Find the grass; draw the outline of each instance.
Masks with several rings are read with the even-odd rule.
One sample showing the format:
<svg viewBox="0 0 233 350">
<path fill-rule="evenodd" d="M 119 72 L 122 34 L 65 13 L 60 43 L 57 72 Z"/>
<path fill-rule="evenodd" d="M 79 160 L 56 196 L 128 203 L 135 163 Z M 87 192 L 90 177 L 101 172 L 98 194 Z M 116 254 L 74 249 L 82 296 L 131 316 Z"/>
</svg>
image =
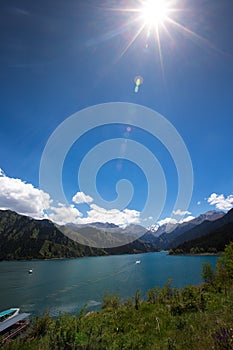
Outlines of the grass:
<svg viewBox="0 0 233 350">
<path fill-rule="evenodd" d="M 61 314 L 55 321 L 47 314 L 40 318 L 36 318 L 26 338 L 15 340 L 2 348 L 6 350 L 25 349 L 30 350 L 64 349 L 69 350 L 102 350 L 107 349 L 116 350 L 120 349 L 141 350 L 169 350 L 173 349 L 180 350 L 233 349 L 233 332 L 231 338 L 231 330 L 233 323 L 233 285 L 229 284 L 227 291 L 216 291 L 216 287 L 212 284 L 205 284 L 198 287 L 187 287 L 178 292 L 170 288 L 169 294 L 167 287 L 161 288 L 154 302 L 137 299 L 137 309 L 135 300 L 137 295 L 124 303 L 116 302 L 117 296 L 106 297 L 103 310 L 86 315 L 84 311 L 75 316 Z M 175 312 L 173 307 L 178 305 L 183 303 L 183 308 Z M 197 300 L 201 300 L 200 295 L 204 295 L 205 301 L 205 307 Z M 114 302 L 112 307 L 112 299 Z"/>
</svg>

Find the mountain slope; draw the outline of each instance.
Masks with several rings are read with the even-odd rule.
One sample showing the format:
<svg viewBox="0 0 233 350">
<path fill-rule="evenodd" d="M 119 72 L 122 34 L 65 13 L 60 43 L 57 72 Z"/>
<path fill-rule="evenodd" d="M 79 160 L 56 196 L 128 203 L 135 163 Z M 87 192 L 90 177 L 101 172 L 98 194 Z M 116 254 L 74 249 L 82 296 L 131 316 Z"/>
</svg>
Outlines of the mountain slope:
<svg viewBox="0 0 233 350">
<path fill-rule="evenodd" d="M 205 221 L 190 230 L 185 232 L 179 236 L 174 239 L 170 244 L 169 248 L 174 248 L 181 245 L 183 243 L 187 241 L 187 242 L 207 235 L 211 235 L 209 237 L 213 235 L 217 234 L 218 238 L 215 238 L 219 241 L 221 240 L 220 233 L 220 232 L 224 235 L 224 233 L 226 229 L 227 235 L 231 235 L 231 234 L 233 227 L 233 210 L 232 208 L 229 212 L 222 217 L 214 221 Z M 224 236 L 223 235 L 222 239 L 224 244 L 225 240 Z M 212 247 L 211 243 L 208 238 L 207 240 L 210 242 L 210 246 Z"/>
<path fill-rule="evenodd" d="M 20 215 L 14 212 L 8 210 L 6 211 L 0 211 L 0 259 L 29 259 L 34 258 L 39 259 L 50 258 L 73 257 L 77 257 L 93 255 L 99 255 L 104 254 L 104 251 L 94 249 L 78 244 L 67 237 L 60 232 L 53 223 L 47 220 L 35 220 L 25 216 Z"/>
<path fill-rule="evenodd" d="M 202 222 L 207 221 L 214 221 L 224 216 L 225 214 L 224 212 L 216 211 L 209 211 L 205 213 L 200 215 L 192 220 L 178 224 L 169 225 L 170 227 L 169 231 L 167 233 L 167 228 L 168 228 L 166 224 L 159 227 L 157 231 L 155 232 L 148 231 L 142 238 L 146 240 L 144 241 L 156 243 L 159 247 L 161 249 L 169 249 L 172 243 L 172 241 L 186 232 L 187 232 L 193 228 L 199 226 Z"/>
<path fill-rule="evenodd" d="M 3 211 L 0 210 L 0 260 L 23 259 L 39 259 L 62 258 L 116 254 L 149 252 L 156 250 L 156 246 L 148 244 L 140 240 L 137 240 L 127 245 L 109 249 L 99 249 L 80 244 L 64 235 L 55 224 L 47 220 L 37 220 L 24 216 L 18 214 L 9 210 Z M 95 234 L 98 234 L 98 230 L 95 228 Z"/>
<path fill-rule="evenodd" d="M 124 228 L 117 226 L 113 224 L 105 223 L 107 224 L 100 224 L 92 224 L 79 225 L 73 224 L 69 224 L 62 226 L 57 226 L 65 235 L 74 240 L 80 243 L 89 245 L 94 246 L 108 247 L 108 248 L 125 245 L 138 239 L 142 241 L 140 238 L 146 231 L 146 229 L 139 225 L 131 224 Z M 148 243 L 147 241 L 143 243 Z"/>
<path fill-rule="evenodd" d="M 224 250 L 226 245 L 227 245 L 231 242 L 233 242 L 233 223 L 228 223 L 219 228 L 213 230 L 207 234 L 198 238 L 188 241 L 187 241 L 180 245 L 175 248 L 174 250 L 182 250 L 184 254 L 185 253 L 192 253 L 193 249 L 195 253 L 200 252 L 220 252 Z"/>
</svg>

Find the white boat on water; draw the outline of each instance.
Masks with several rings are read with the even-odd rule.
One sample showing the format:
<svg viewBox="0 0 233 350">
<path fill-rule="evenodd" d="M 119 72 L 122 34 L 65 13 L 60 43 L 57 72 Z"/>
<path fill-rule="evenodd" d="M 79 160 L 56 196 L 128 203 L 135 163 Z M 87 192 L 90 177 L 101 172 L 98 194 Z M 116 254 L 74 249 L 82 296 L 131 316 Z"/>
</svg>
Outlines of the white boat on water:
<svg viewBox="0 0 233 350">
<path fill-rule="evenodd" d="M 14 317 L 19 314 L 20 309 L 18 308 L 11 308 L 0 312 L 0 323 L 10 319 Z"/>
<path fill-rule="evenodd" d="M 28 272 L 30 274 L 32 274 L 33 270 L 31 269 L 29 269 Z"/>
<path fill-rule="evenodd" d="M 134 263 L 136 264 L 140 264 L 141 262 L 141 260 L 138 260 Z"/>
</svg>

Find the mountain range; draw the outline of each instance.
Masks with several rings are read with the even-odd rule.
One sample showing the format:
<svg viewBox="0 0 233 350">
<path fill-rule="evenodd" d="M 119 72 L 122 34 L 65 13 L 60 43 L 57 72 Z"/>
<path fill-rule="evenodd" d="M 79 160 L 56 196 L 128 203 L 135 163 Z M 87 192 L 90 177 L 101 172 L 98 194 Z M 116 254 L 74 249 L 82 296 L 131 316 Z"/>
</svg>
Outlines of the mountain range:
<svg viewBox="0 0 233 350">
<path fill-rule="evenodd" d="M 205 220 L 199 225 L 186 232 L 185 232 L 174 240 L 169 248 L 174 248 L 179 251 L 183 251 L 185 253 L 191 253 L 193 249 L 196 252 L 203 252 L 214 251 L 216 252 L 223 251 L 226 245 L 233 241 L 233 208 L 229 212 L 220 218 L 214 221 L 209 221 Z"/>
<path fill-rule="evenodd" d="M 225 213 L 221 211 L 209 211 L 189 221 L 178 224 L 168 224 L 160 226 L 156 232 L 150 233 L 156 238 L 154 239 L 150 238 L 150 242 L 156 243 L 160 249 L 169 249 L 185 241 L 193 238 L 191 233 L 187 233 L 191 230 L 200 225 L 204 222 L 210 222 L 215 221 L 219 219 L 225 215 Z M 196 233 L 198 237 L 199 228 L 197 229 Z M 147 241 L 148 237 L 147 233 L 147 239 L 144 239 Z"/>
<path fill-rule="evenodd" d="M 156 245 L 145 242 L 138 238 L 133 242 L 120 246 L 109 248 L 96 248 L 86 244 L 85 240 L 81 245 L 82 234 L 79 241 L 71 239 L 72 234 L 78 234 L 71 229 L 66 236 L 61 227 L 48 220 L 36 220 L 26 216 L 20 215 L 9 210 L 0 210 L 0 260 L 25 259 L 40 259 L 63 258 L 117 254 L 125 254 L 149 252 L 158 250 Z M 98 235 L 103 231 L 94 227 L 86 227 L 81 228 L 93 236 L 93 244 Z M 109 240 L 113 238 L 113 234 L 107 232 L 106 236 Z"/>
<path fill-rule="evenodd" d="M 9 210 L 0 210 L 0 260 L 23 259 L 39 259 L 62 258 L 116 254 L 152 252 L 160 250 L 181 249 L 185 252 L 189 252 L 191 248 L 198 247 L 206 250 L 211 247 L 216 249 L 216 251 L 223 250 L 226 244 L 233 239 L 233 208 L 227 213 L 216 211 L 210 211 L 192 220 L 171 226 L 169 224 L 169 231 L 166 225 L 161 226 L 156 230 L 145 229 L 144 227 L 132 224 L 124 228 L 111 223 L 103 223 L 97 222 L 84 225 L 79 225 L 69 224 L 64 226 L 60 226 L 48 220 L 36 220 L 26 216 L 20 215 Z M 94 248 L 99 246 L 107 248 Z"/>
</svg>

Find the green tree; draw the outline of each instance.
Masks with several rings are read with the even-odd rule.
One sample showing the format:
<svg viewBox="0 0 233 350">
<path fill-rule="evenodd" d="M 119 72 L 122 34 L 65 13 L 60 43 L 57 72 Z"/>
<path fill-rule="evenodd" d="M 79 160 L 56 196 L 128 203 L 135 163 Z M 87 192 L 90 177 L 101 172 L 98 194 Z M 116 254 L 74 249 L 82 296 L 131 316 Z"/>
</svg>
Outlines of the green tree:
<svg viewBox="0 0 233 350">
<path fill-rule="evenodd" d="M 45 335 L 48 331 L 53 329 L 54 325 L 54 322 L 52 318 L 49 314 L 48 311 L 46 311 L 43 316 L 37 316 L 34 321 L 34 323 L 31 330 L 32 336 L 37 337 L 41 337 Z"/>
<path fill-rule="evenodd" d="M 148 302 L 153 303 L 151 304 L 155 304 L 158 299 L 158 297 L 161 291 L 161 288 L 159 287 L 154 287 L 154 288 L 149 290 L 147 293 L 147 298 Z"/>
<path fill-rule="evenodd" d="M 190 254 L 195 254 L 195 248 L 193 246 L 190 250 Z"/>
<path fill-rule="evenodd" d="M 201 276 L 205 283 L 210 283 L 214 280 L 215 274 L 210 263 L 205 262 L 205 263 L 202 264 L 202 271 Z"/>
<path fill-rule="evenodd" d="M 222 261 L 223 265 L 228 273 L 230 278 L 233 278 L 233 242 L 232 242 L 228 245 L 227 245 L 224 251 Z"/>
<path fill-rule="evenodd" d="M 233 278 L 233 242 L 232 242 L 228 245 L 227 245 L 223 253 L 222 257 L 218 259 L 217 265 L 216 282 L 220 284 L 220 287 L 223 287 L 226 295 L 231 283 L 231 282 Z"/>
<path fill-rule="evenodd" d="M 135 309 L 138 310 L 140 306 L 141 302 L 141 291 L 137 290 L 134 298 L 135 304 Z"/>
</svg>

